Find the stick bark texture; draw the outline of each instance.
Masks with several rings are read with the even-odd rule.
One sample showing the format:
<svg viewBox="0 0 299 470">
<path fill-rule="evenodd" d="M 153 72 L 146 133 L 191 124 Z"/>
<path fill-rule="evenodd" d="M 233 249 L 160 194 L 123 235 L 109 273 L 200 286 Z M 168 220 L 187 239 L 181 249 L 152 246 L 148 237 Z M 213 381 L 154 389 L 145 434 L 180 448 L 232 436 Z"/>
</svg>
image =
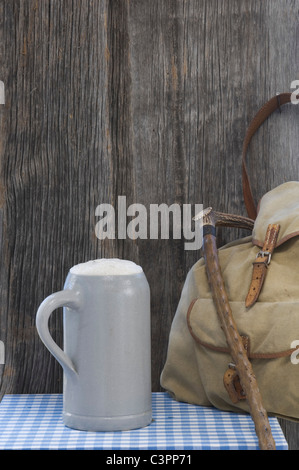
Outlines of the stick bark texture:
<svg viewBox="0 0 299 470">
<path fill-rule="evenodd" d="M 247 355 L 241 338 L 238 332 L 236 324 L 233 317 L 220 267 L 216 242 L 216 237 L 212 234 L 208 234 L 204 236 L 203 249 L 207 275 L 213 298 L 225 337 L 230 350 L 233 361 L 240 380 L 241 385 L 246 396 L 252 418 L 254 422 L 259 444 L 261 450 L 275 450 L 275 442 L 272 435 L 271 429 L 266 410 L 263 405 L 261 395 L 253 369 Z M 210 223 L 212 218 L 208 216 Z"/>
</svg>

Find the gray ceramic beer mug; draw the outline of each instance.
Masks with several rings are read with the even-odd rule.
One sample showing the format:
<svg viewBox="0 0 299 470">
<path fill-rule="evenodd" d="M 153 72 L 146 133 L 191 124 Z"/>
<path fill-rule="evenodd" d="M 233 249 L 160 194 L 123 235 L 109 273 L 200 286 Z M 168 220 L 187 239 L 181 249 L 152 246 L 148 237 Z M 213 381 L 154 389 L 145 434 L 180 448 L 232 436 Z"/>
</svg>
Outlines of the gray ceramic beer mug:
<svg viewBox="0 0 299 470">
<path fill-rule="evenodd" d="M 126 430 L 144 427 L 150 423 L 152 418 L 151 401 L 150 304 L 150 289 L 142 268 L 131 261 L 116 259 L 98 259 L 77 265 L 70 269 L 63 290 L 55 293 L 46 298 L 39 307 L 36 318 L 37 331 L 42 341 L 63 368 L 63 419 L 66 426 L 80 430 L 95 431 L 107 431 Z M 49 331 L 48 320 L 52 312 L 59 307 L 63 307 L 63 319 L 64 343 L 63 350 L 55 343 Z"/>
</svg>

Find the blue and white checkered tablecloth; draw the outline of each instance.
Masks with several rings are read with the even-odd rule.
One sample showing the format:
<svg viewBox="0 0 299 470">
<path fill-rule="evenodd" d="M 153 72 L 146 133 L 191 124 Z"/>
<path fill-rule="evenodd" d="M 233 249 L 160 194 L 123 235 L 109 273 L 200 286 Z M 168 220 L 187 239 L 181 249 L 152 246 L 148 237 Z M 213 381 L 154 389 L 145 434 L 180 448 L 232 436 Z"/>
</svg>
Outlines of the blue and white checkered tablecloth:
<svg viewBox="0 0 299 470">
<path fill-rule="evenodd" d="M 183 450 L 189 449 L 226 450 L 251 450 L 258 449 L 258 443 L 253 422 L 250 416 L 220 411 L 216 409 L 197 406 L 177 402 L 170 398 L 168 394 L 160 392 L 152 394 L 153 422 L 145 428 L 122 432 L 89 432 L 70 429 L 63 424 L 62 415 L 62 394 L 12 395 L 5 395 L 0 404 L 0 450 L 65 450 L 70 449 L 129 450 L 151 450 L 155 449 L 166 450 L 172 449 Z M 288 446 L 278 422 L 276 418 L 269 418 L 277 449 L 282 450 L 287 450 Z"/>
</svg>

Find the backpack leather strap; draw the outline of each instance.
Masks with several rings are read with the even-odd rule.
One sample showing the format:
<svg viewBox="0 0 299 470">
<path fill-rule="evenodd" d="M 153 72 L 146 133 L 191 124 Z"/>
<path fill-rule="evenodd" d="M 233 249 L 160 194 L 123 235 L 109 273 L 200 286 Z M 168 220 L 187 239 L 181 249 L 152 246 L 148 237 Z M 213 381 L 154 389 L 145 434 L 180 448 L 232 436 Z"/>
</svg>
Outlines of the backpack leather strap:
<svg viewBox="0 0 299 470">
<path fill-rule="evenodd" d="M 253 264 L 253 268 L 251 284 L 246 299 L 245 304 L 247 308 L 252 307 L 258 299 L 263 286 L 264 282 L 271 259 L 274 250 L 276 245 L 280 227 L 278 224 L 270 224 L 267 229 L 266 235 L 264 243 L 263 248 L 258 254 Z"/>
<path fill-rule="evenodd" d="M 246 156 L 249 144 L 253 136 L 258 129 L 262 124 L 274 111 L 278 109 L 285 104 L 290 103 L 291 99 L 292 93 L 282 93 L 274 96 L 260 109 L 252 120 L 247 130 L 243 144 L 242 157 L 242 179 L 244 200 L 249 219 L 250 218 L 255 220 L 257 213 L 256 205 L 255 205 L 250 183 L 246 166 Z M 297 99 L 299 98 L 298 94 Z"/>
</svg>

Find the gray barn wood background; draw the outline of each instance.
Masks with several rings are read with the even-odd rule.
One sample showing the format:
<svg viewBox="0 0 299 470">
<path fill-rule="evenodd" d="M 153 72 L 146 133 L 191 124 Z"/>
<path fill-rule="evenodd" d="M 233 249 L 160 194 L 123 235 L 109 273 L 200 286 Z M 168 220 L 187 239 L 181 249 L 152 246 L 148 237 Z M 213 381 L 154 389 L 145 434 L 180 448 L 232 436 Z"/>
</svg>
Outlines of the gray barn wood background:
<svg viewBox="0 0 299 470">
<path fill-rule="evenodd" d="M 291 82 L 299 79 L 298 26 L 299 0 L 0 0 L 1 42 L 0 78 L 5 84 L 5 105 L 0 105 L 1 123 L 0 215 L 1 219 L 1 294 L 0 339 L 5 345 L 5 366 L 1 366 L 1 393 L 31 393 L 60 392 L 62 388 L 62 370 L 39 340 L 35 327 L 35 311 L 46 296 L 62 287 L 69 268 L 76 263 L 99 257 L 118 257 L 130 259 L 142 265 L 151 287 L 152 305 L 152 365 L 153 391 L 160 390 L 159 377 L 165 358 L 170 326 L 187 272 L 200 255 L 197 251 L 184 251 L 184 240 L 97 240 L 95 208 L 103 202 L 117 207 L 117 196 L 126 195 L 128 205 L 135 202 L 143 204 L 203 204 L 224 211 L 246 214 L 243 203 L 241 181 L 241 147 L 247 125 L 260 106 L 277 92 L 290 91 Z M 273 187 L 285 181 L 298 178 L 298 107 L 289 105 L 266 122 L 252 143 L 249 156 L 249 168 L 256 200 Z M 280 421 L 291 449 L 299 449 L 299 429 L 297 424 Z M 58 311 L 51 317 L 51 330 L 56 341 L 62 342 L 62 313 Z M 218 235 L 220 244 L 239 236 L 237 232 L 227 230 Z"/>
</svg>

